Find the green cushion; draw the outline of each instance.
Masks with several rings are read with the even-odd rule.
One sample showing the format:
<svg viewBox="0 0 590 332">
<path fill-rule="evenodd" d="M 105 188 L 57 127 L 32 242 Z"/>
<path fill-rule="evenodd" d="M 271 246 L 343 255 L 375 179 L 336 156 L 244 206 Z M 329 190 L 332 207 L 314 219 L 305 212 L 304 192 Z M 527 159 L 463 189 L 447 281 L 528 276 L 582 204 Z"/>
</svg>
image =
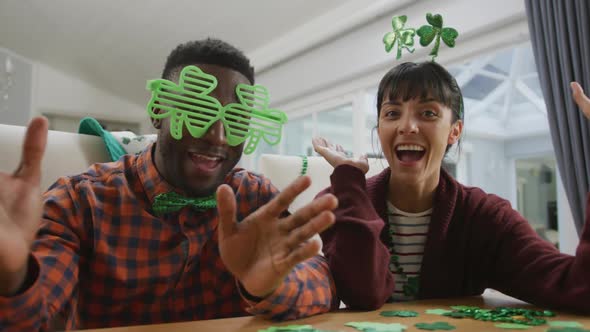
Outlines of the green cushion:
<svg viewBox="0 0 590 332">
<path fill-rule="evenodd" d="M 105 144 L 106 149 L 112 161 L 116 161 L 122 156 L 126 154 L 126 152 L 121 145 L 113 135 L 109 132 L 103 129 L 99 122 L 95 119 L 91 117 L 84 117 L 80 122 L 78 133 L 83 134 L 89 135 L 98 136 L 102 138 Z"/>
</svg>

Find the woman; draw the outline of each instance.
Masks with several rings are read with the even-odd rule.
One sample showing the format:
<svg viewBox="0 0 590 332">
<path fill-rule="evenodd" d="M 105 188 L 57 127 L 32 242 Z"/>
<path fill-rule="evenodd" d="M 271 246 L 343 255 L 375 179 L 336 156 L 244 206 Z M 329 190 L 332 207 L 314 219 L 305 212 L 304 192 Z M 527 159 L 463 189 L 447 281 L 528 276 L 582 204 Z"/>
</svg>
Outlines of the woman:
<svg viewBox="0 0 590 332">
<path fill-rule="evenodd" d="M 587 224 L 582 234 L 576 257 L 562 254 L 553 246 L 539 237 L 523 217 L 506 200 L 477 188 L 463 186 L 441 168 L 443 157 L 452 145 L 459 141 L 463 127 L 463 105 L 461 92 L 454 78 L 441 66 L 433 62 L 405 63 L 390 70 L 380 82 L 377 98 L 378 136 L 389 167 L 378 175 L 365 180 L 368 164 L 366 158 L 348 159 L 340 146 L 334 146 L 322 138 L 313 139 L 314 149 L 335 168 L 331 178 L 331 186 L 319 195 L 331 192 L 339 198 L 335 225 L 323 233 L 324 251 L 330 265 L 341 300 L 350 307 L 360 309 L 377 309 L 387 301 L 479 295 L 487 288 L 493 288 L 509 295 L 537 305 L 580 311 L 590 313 L 590 230 Z M 586 115 L 590 114 L 590 102 L 577 83 L 573 83 L 574 97 Z"/>
</svg>

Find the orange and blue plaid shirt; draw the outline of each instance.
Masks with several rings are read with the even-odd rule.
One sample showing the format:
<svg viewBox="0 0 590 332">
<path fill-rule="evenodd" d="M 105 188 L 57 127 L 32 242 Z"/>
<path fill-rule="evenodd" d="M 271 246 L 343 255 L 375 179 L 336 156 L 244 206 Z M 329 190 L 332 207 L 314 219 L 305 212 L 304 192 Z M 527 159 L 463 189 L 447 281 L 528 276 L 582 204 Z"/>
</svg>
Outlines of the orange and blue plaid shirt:
<svg viewBox="0 0 590 332">
<path fill-rule="evenodd" d="M 333 283 L 324 257 L 318 256 L 296 266 L 274 293 L 259 302 L 252 302 L 241 295 L 237 282 L 220 259 L 217 233 L 218 217 L 216 209 L 199 211 L 186 207 L 177 212 L 156 216 L 151 208 L 155 195 L 175 190 L 159 174 L 154 165 L 152 146 L 137 156 L 124 156 L 117 162 L 92 165 L 84 174 L 60 178 L 44 195 L 44 217 L 33 246 L 33 254 L 30 260 L 28 279 L 23 291 L 12 297 L 0 297 L 0 331 L 44 330 L 55 316 L 65 319 L 67 328 L 90 328 L 149 324 L 243 316 L 249 313 L 277 320 L 298 318 L 329 311 L 335 300 Z M 235 191 L 238 206 L 237 219 L 241 220 L 273 198 L 278 192 L 268 179 L 236 168 L 224 179 Z"/>
</svg>

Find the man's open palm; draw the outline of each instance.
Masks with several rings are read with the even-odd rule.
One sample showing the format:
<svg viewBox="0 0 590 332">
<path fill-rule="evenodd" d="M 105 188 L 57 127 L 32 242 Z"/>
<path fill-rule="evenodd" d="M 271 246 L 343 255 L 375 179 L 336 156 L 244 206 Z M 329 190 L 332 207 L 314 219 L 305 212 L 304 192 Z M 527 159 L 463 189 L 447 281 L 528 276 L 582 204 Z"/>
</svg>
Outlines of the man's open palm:
<svg viewBox="0 0 590 332">
<path fill-rule="evenodd" d="M 24 139 L 21 161 L 16 171 L 12 175 L 0 171 L 0 274 L 4 283 L 9 282 L 11 277 L 26 267 L 28 256 L 30 252 L 30 247 L 41 219 L 42 205 L 40 185 L 41 171 L 41 161 L 46 147 L 48 126 L 46 118 L 35 118 L 30 123 Z M 10 292 L 9 286 L 0 284 L 0 293 Z"/>
<path fill-rule="evenodd" d="M 297 179 L 271 201 L 256 211 L 239 223 L 236 222 L 236 203 L 234 193 L 229 186 L 223 185 L 218 188 L 217 194 L 219 217 L 219 245 L 221 257 L 228 270 L 238 279 L 249 294 L 259 297 L 265 297 L 274 291 L 295 265 L 318 254 L 320 244 L 315 241 L 308 241 L 311 237 L 332 225 L 335 217 L 331 211 L 337 206 L 337 199 L 332 195 L 326 195 L 313 201 L 290 216 L 281 218 L 281 214 L 286 211 L 294 199 L 310 185 L 310 179 L 304 176 Z"/>
</svg>

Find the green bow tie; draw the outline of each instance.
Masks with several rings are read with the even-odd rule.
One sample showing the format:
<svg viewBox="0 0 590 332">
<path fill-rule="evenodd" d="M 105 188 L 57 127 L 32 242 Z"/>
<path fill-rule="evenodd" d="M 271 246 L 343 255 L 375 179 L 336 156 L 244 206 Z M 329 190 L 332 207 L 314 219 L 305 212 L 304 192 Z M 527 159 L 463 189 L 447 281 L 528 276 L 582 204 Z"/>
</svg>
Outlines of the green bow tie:
<svg viewBox="0 0 590 332">
<path fill-rule="evenodd" d="M 214 194 L 200 198 L 191 198 L 185 197 L 175 192 L 168 192 L 156 196 L 153 203 L 152 208 L 157 215 L 161 215 L 165 213 L 174 212 L 178 211 L 188 205 L 198 210 L 205 210 L 216 207 L 216 198 Z"/>
</svg>

